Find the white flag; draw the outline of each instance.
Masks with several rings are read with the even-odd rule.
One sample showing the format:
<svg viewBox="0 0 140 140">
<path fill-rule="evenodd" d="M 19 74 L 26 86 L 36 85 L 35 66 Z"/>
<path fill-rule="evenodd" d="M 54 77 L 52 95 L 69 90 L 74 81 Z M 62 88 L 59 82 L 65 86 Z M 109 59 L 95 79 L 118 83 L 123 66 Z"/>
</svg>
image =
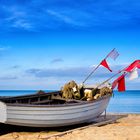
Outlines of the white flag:
<svg viewBox="0 0 140 140">
<path fill-rule="evenodd" d="M 119 55 L 119 53 L 114 49 L 108 54 L 108 58 L 109 57 L 115 60 Z"/>
<path fill-rule="evenodd" d="M 138 72 L 136 67 L 130 74 L 129 79 L 132 80 L 138 78 Z"/>
</svg>

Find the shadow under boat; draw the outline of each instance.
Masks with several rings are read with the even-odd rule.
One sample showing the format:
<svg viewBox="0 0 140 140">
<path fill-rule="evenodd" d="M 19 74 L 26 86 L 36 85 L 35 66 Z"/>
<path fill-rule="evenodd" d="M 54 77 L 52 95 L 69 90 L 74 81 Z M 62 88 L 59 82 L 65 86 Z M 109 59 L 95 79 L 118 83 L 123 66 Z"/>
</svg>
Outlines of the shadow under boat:
<svg viewBox="0 0 140 140">
<path fill-rule="evenodd" d="M 0 123 L 0 136 L 10 133 L 17 132 L 47 132 L 45 133 L 56 132 L 56 133 L 60 132 L 59 135 L 64 134 L 68 132 L 75 131 L 73 130 L 80 129 L 84 129 L 88 127 L 93 126 L 101 127 L 101 126 L 113 123 L 116 123 L 118 119 L 119 119 L 129 116 L 126 114 L 108 114 L 105 116 L 106 115 L 102 115 L 98 117 L 92 121 L 92 120 L 89 122 L 80 124 L 72 125 L 65 127 L 55 127 L 51 128 L 43 127 L 37 127 L 39 128 L 34 127 L 18 126 L 6 124 Z"/>
</svg>

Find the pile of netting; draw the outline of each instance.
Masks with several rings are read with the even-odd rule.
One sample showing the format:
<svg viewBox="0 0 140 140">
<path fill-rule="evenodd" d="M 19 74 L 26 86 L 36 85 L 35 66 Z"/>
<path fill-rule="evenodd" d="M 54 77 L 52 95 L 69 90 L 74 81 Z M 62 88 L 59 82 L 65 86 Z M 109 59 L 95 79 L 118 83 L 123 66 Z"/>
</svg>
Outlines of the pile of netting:
<svg viewBox="0 0 140 140">
<path fill-rule="evenodd" d="M 111 88 L 106 86 L 99 89 L 100 88 L 86 88 L 82 85 L 78 86 L 75 81 L 71 81 L 67 83 L 62 87 L 61 91 L 62 93 L 62 98 L 69 99 L 83 100 L 92 101 L 90 100 L 95 100 L 103 96 L 108 95 L 112 95 L 113 92 Z"/>
</svg>

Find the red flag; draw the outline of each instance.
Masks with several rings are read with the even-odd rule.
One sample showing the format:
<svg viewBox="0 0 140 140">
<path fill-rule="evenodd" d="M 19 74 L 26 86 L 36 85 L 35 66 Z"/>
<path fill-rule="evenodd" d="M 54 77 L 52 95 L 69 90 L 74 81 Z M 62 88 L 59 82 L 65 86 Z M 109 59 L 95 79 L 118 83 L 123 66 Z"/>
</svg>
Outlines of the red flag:
<svg viewBox="0 0 140 140">
<path fill-rule="evenodd" d="M 138 63 L 137 68 L 140 69 L 140 64 L 139 65 Z"/>
<path fill-rule="evenodd" d="M 137 67 L 138 68 L 140 68 L 140 60 L 137 60 L 135 61 L 128 66 L 128 67 L 124 69 L 124 71 L 129 72 L 133 71 L 133 69 Z"/>
<path fill-rule="evenodd" d="M 125 78 L 123 74 L 123 77 L 119 80 L 118 85 L 118 91 L 121 92 L 125 91 Z"/>
<path fill-rule="evenodd" d="M 114 89 L 117 85 L 118 83 L 118 91 L 120 92 L 125 91 L 125 75 L 124 74 L 122 75 L 115 80 L 112 84 L 112 89 Z"/>
<path fill-rule="evenodd" d="M 105 59 L 99 64 L 101 65 L 108 69 L 111 73 L 112 71 L 109 67 L 109 65 L 108 65 L 106 60 Z"/>
</svg>

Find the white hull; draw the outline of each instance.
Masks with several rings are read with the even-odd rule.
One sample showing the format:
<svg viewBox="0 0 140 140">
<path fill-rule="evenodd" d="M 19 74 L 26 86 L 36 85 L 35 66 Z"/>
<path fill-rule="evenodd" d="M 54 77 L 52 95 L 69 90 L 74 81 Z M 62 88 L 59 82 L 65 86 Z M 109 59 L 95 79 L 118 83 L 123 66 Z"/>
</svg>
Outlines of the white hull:
<svg viewBox="0 0 140 140">
<path fill-rule="evenodd" d="M 1 106 L 0 107 L 0 122 L 8 124 L 18 125 L 22 126 L 41 127 L 54 127 L 70 125 L 75 124 L 83 123 L 95 118 L 104 112 L 107 107 L 108 104 L 110 99 L 110 96 L 106 96 L 101 99 L 84 103 L 65 104 L 61 105 L 22 105 L 10 104 L 6 104 L 2 102 L 0 102 Z"/>
</svg>

